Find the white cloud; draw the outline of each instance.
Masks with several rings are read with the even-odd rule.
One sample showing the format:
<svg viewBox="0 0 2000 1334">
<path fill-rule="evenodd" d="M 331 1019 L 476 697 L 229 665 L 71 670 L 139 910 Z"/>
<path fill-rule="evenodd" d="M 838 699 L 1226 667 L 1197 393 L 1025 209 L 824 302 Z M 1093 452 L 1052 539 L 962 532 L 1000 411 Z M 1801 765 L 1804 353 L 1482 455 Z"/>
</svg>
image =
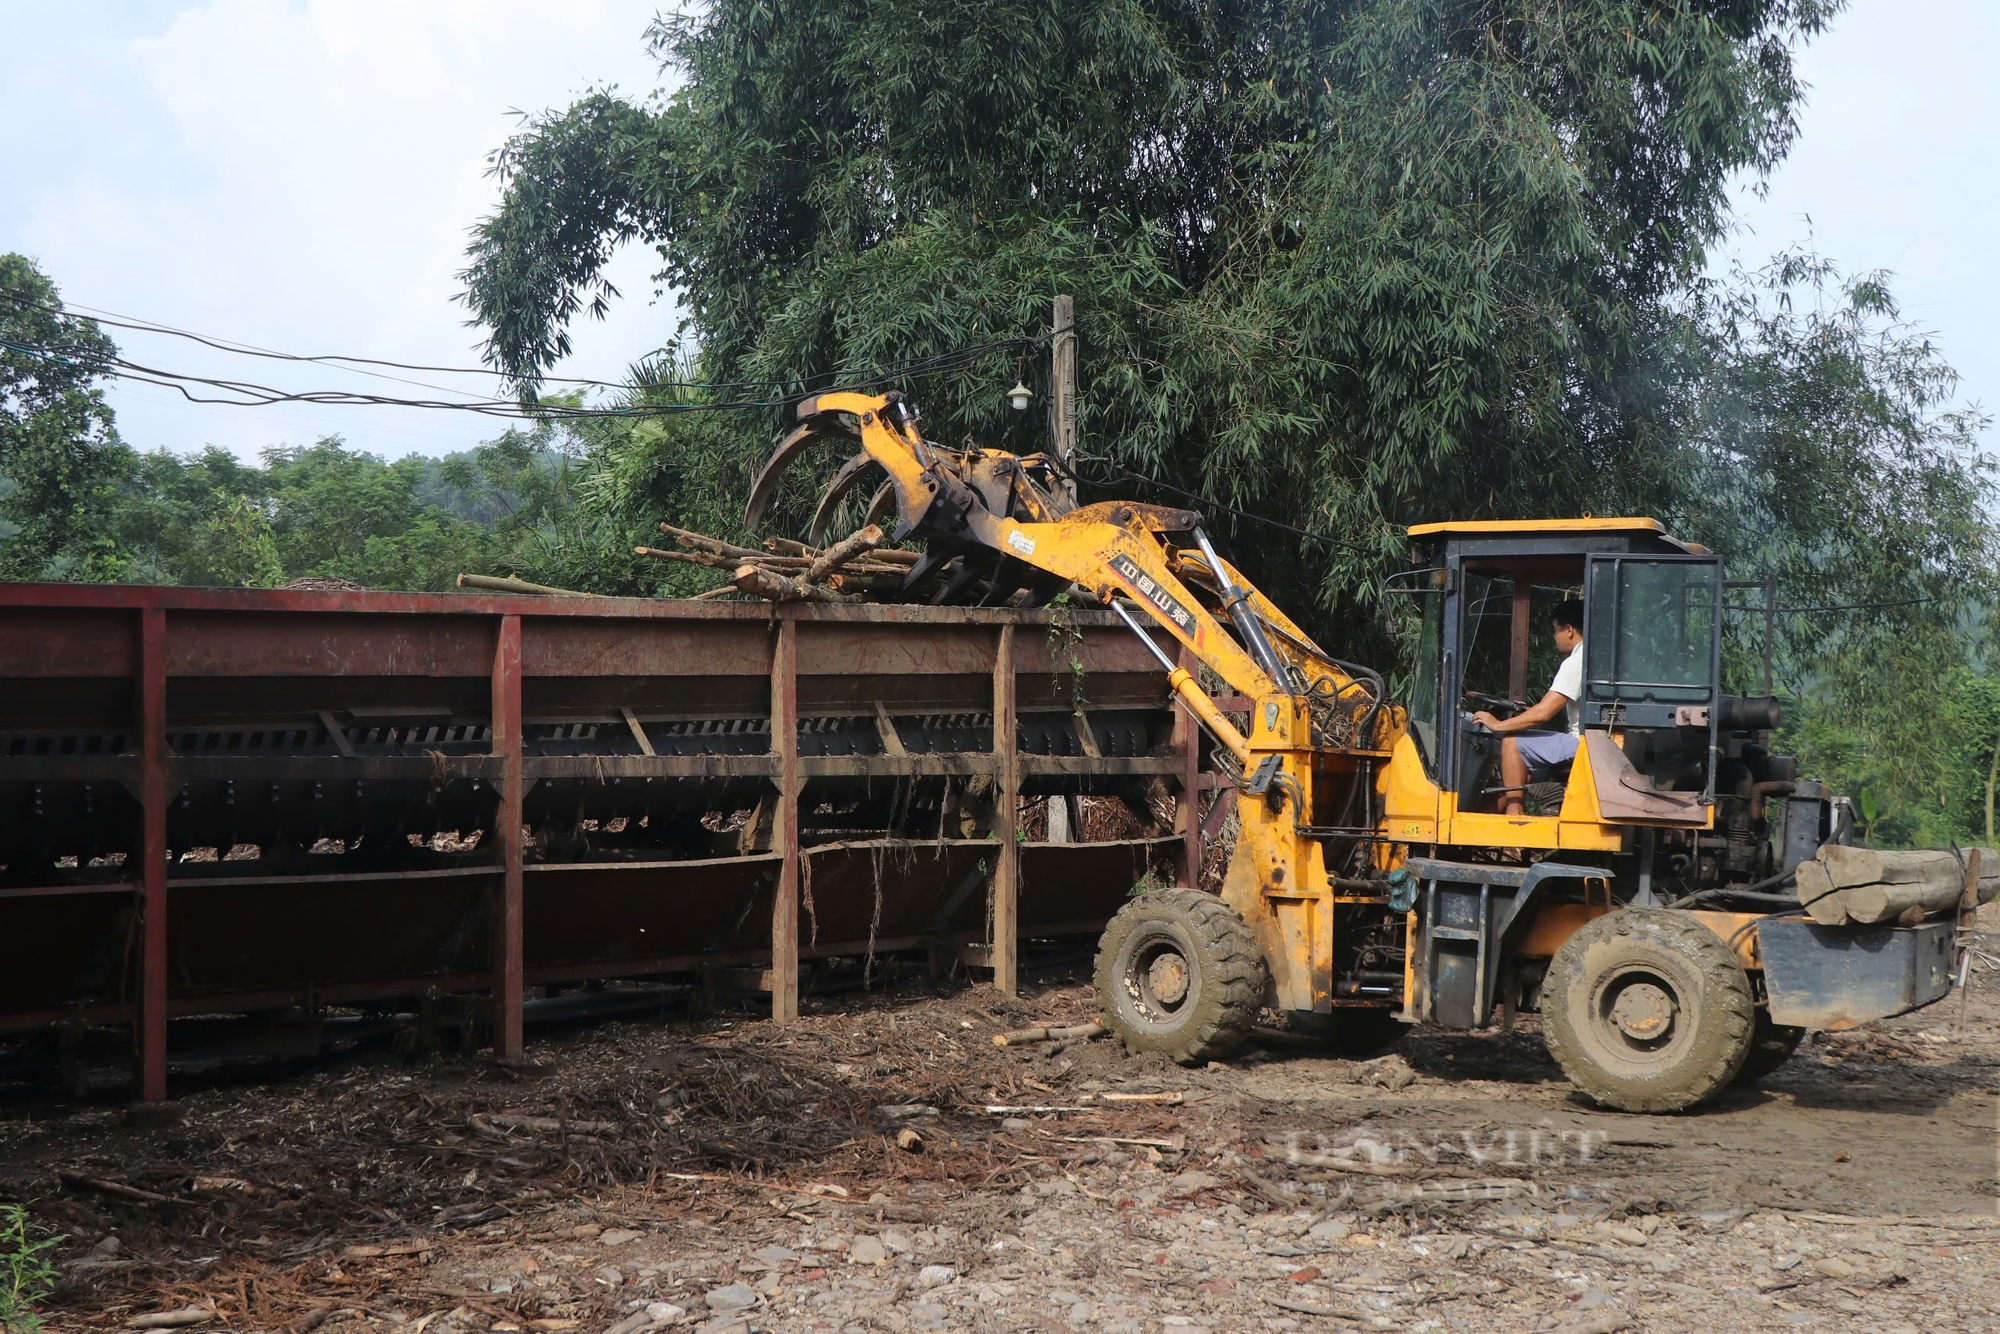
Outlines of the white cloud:
<svg viewBox="0 0 2000 1334">
<path fill-rule="evenodd" d="M 554 108 L 605 82 L 637 95 L 658 82 L 641 34 L 660 0 L 292 0 L 137 0 L 118 6 L 0 0 L 9 51 L 0 102 L 0 247 L 36 255 L 73 301 L 290 351 L 351 353 L 418 362 L 472 365 L 477 341 L 454 298 L 468 229 L 496 200 L 485 158 L 516 125 L 509 111 Z M 1987 0 L 1858 0 L 1800 59 L 1813 89 L 1800 142 L 1763 201 L 1742 200 L 1749 232 L 1731 247 L 1751 264 L 1805 235 L 1850 269 L 1893 268 L 1910 315 L 1938 331 L 1943 351 L 1966 374 L 1965 396 L 2000 408 L 2000 280 L 1990 240 L 2000 211 L 2000 7 Z M 186 407 L 161 389 L 125 384 L 113 392 L 127 438 L 144 447 L 222 444 L 241 453 L 333 432 L 388 455 L 462 447 L 497 430 L 497 423 L 449 414 L 354 408 L 239 409 Z M 626 296 L 606 323 L 581 322 L 567 373 L 612 378 L 671 332 L 672 310 L 649 303 L 651 253 L 622 253 L 611 275 Z M 121 336 L 129 354 L 177 369 L 244 371 L 179 342 Z M 327 386 L 334 376 L 250 363 L 261 378 L 295 387 Z"/>
<path fill-rule="evenodd" d="M 642 38 L 654 5 L 623 0 L 575 0 L 558 7 L 525 0 L 305 0 L 213 0 L 125 26 L 42 14 L 35 92 L 6 95 L 6 110 L 40 121 L 26 128 L 35 141 L 0 150 L 0 166 L 31 187 L 0 213 L 0 246 L 35 254 L 72 301 L 287 351 L 344 353 L 447 365 L 476 365 L 477 336 L 454 301 L 468 228 L 495 203 L 485 158 L 517 124 L 509 112 L 563 106 L 587 88 L 614 81 L 632 95 L 652 89 L 657 75 Z M 114 392 L 123 431 L 134 444 L 188 449 L 212 441 L 242 452 L 337 431 L 356 444 L 390 454 L 461 447 L 501 428 L 479 417 L 370 408 L 201 409 L 177 404 L 169 390 L 124 384 Z M 632 295 L 607 324 L 580 327 L 572 372 L 611 378 L 670 331 L 671 311 L 648 305 L 650 252 L 619 256 L 616 279 Z M 274 364 L 222 360 L 179 341 L 120 335 L 129 355 L 176 369 L 229 373 L 298 387 L 370 387 L 325 371 L 291 372 Z"/>
<path fill-rule="evenodd" d="M 1994 246 L 2000 201 L 2000 9 L 1989 0 L 1859 0 L 1798 58 L 1801 74 L 1812 86 L 1801 120 L 1801 137 L 1761 201 L 1741 191 L 1738 208 L 1747 231 L 1723 251 L 1753 265 L 1787 245 L 1807 243 L 1851 272 L 1888 268 L 1907 316 L 1937 333 L 1940 349 L 1963 376 L 1962 398 L 2000 410 L 2000 289 Z"/>
</svg>

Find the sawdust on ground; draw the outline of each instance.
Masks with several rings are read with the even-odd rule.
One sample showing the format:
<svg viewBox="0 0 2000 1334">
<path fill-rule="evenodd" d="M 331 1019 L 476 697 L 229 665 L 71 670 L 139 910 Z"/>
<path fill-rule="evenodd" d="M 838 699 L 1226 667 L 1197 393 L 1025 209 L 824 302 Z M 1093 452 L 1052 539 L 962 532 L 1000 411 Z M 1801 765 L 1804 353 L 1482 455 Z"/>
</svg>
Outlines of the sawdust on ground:
<svg viewBox="0 0 2000 1334">
<path fill-rule="evenodd" d="M 1388 1062 L 1348 1062 L 1285 1046 L 1198 1071 L 1124 1055 L 1108 1040 L 998 1047 L 997 1031 L 1090 1018 L 1089 991 L 1072 975 L 1010 1001 L 985 988 L 834 998 L 787 1027 L 740 1016 L 681 1023 L 605 1023 L 538 1040 L 521 1068 L 468 1057 L 413 1062 L 363 1054 L 276 1082 L 219 1079 L 182 1097 L 180 1123 L 151 1131 L 126 1125 L 118 1107 L 32 1100 L 0 1105 L 0 1192 L 68 1236 L 50 1329 L 116 1328 L 169 1311 L 202 1330 L 383 1331 L 909 1331 L 1570 1330 L 1983 1330 L 2000 1328 L 2000 1241 L 1995 1160 L 2000 988 L 1976 974 L 1973 997 L 1850 1034 L 1816 1036 L 1778 1073 L 1695 1114 L 1645 1118 L 1598 1111 L 1568 1089 L 1529 1021 L 1511 1034 L 1411 1033 Z"/>
</svg>

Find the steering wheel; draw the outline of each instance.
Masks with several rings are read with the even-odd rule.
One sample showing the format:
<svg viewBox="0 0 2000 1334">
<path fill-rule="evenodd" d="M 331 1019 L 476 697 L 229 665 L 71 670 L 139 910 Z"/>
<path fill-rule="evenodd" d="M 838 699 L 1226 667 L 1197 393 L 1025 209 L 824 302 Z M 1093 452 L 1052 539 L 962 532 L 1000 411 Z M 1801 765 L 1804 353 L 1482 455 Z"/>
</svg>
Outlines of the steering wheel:
<svg viewBox="0 0 2000 1334">
<path fill-rule="evenodd" d="M 1479 706 L 1499 717 L 1508 717 L 1520 711 L 1523 706 L 1512 700 L 1480 692 L 1468 690 L 1462 693 L 1465 701 Z"/>
</svg>

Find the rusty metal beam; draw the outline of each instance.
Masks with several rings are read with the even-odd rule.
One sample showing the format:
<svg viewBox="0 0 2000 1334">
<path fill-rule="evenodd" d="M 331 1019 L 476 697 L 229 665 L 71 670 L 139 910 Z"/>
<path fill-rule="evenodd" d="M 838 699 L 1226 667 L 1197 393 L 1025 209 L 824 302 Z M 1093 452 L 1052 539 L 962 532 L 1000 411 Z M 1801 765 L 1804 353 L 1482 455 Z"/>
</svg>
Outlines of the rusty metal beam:
<svg viewBox="0 0 2000 1334">
<path fill-rule="evenodd" d="M 376 756 L 296 755 L 275 752 L 263 755 L 169 756 L 166 771 L 171 783 L 377 780 L 419 782 L 443 777 L 503 782 L 505 765 L 499 755 Z M 778 762 L 774 755 L 585 755 L 523 756 L 527 780 L 777 778 Z M 943 751 L 909 755 L 799 756 L 804 778 L 997 777 L 999 761 L 990 753 Z M 1018 770 L 1024 777 L 1171 776 L 1184 781 L 1185 756 L 1070 756 L 1017 751 Z M 5 777 L 26 781 L 136 781 L 142 764 L 138 757 L 110 755 L 48 755 L 0 758 Z"/>
<path fill-rule="evenodd" d="M 519 1060 L 525 1050 L 522 1026 L 524 934 L 523 928 L 522 806 L 525 782 L 522 723 L 521 619 L 517 614 L 499 617 L 492 659 L 492 749 L 503 765 L 496 821 L 496 839 L 501 850 L 502 872 L 494 910 L 492 955 L 495 1055 L 503 1060 Z"/>
<path fill-rule="evenodd" d="M 142 835 L 140 840 L 141 936 L 138 1019 L 139 1087 L 142 1101 L 163 1101 L 167 1094 L 167 999 L 168 995 L 167 850 L 167 627 L 165 610 L 152 606 L 139 612 L 135 714 L 141 758 Z"/>
<path fill-rule="evenodd" d="M 1175 828 L 1182 836 L 1182 844 L 1176 861 L 1177 883 L 1183 887 L 1197 887 L 1203 859 L 1203 833 L 1198 816 L 1197 797 L 1199 776 L 1200 730 L 1198 723 L 1184 704 L 1175 706 L 1173 744 L 1178 762 L 1179 789 L 1176 803 Z M 1178 656 L 1178 666 L 1192 673 L 1199 673 L 1199 660 L 1191 648 L 1182 644 Z"/>
<path fill-rule="evenodd" d="M 992 960 L 995 985 L 1006 996 L 1018 995 L 1019 898 L 1020 850 L 1016 836 L 1021 767 L 1018 746 L 1016 675 L 1014 668 L 1014 627 L 1009 623 L 1000 627 L 993 664 L 993 752 L 1000 761 L 995 835 L 998 842 L 991 882 Z"/>
<path fill-rule="evenodd" d="M 0 899 L 48 897 L 100 894 L 132 894 L 135 888 L 132 884 L 124 882 L 93 884 L 0 887 Z"/>
<path fill-rule="evenodd" d="M 1524 700 L 1528 687 L 1528 674 L 1531 640 L 1531 609 L 1532 587 L 1528 577 L 1517 575 L 1512 601 L 1508 696 L 1515 700 Z"/>
<path fill-rule="evenodd" d="M 1184 776 L 1185 754 L 1147 753 L 1167 738 L 1166 695 L 1131 637 L 1100 613 L 1077 614 L 1093 719 L 1113 756 L 1023 753 L 1021 745 L 1070 750 L 1068 682 L 1051 677 L 1044 612 L 965 608 L 760 606 L 642 600 L 0 584 L 0 862 L 14 863 L 0 895 L 0 936 L 59 932 L 62 946 L 0 986 L 0 1030 L 83 1016 L 131 1020 L 152 1096 L 163 1095 L 165 1017 L 445 989 L 492 989 L 496 1049 L 518 1054 L 521 989 L 539 979 L 630 976 L 664 960 L 770 959 L 796 979 L 799 959 L 894 941 L 986 936 L 975 865 L 991 851 L 934 855 L 938 873 L 889 876 L 889 912 L 870 930 L 867 857 L 820 844 L 811 853 L 822 892 L 805 942 L 805 846 L 822 824 L 798 806 L 878 780 L 990 778 L 1001 797 L 1001 840 L 988 888 L 1009 957 L 1048 920 L 1099 913 L 1101 891 L 1174 846 L 1065 845 L 1053 859 L 1013 837 L 1018 794 L 1103 790 L 1125 776 Z M 710 913 L 684 910 L 704 897 L 692 867 L 714 840 L 692 828 L 700 797 L 739 811 L 766 782 L 782 800 L 780 847 L 760 883 L 746 872 Z M 258 842 L 264 855 L 246 862 L 167 864 L 167 847 Z M 401 843 L 443 827 L 491 831 L 471 855 Z M 522 817 L 565 839 L 548 866 L 523 866 Z M 460 729 L 435 755 L 427 743 L 381 732 L 423 717 Z M 660 750 L 702 748 L 712 732 L 724 754 L 635 754 L 634 719 Z M 878 755 L 881 714 L 917 754 Z M 366 824 L 365 846 L 311 857 L 316 838 L 351 838 Z M 31 836 L 60 822 L 64 847 Z M 347 729 L 348 755 L 321 730 Z M 861 887 L 837 903 L 836 880 Z"/>
<path fill-rule="evenodd" d="M 778 882 L 773 901 L 771 934 L 772 1018 L 784 1023 L 798 1018 L 800 869 L 801 865 L 800 796 L 804 781 L 798 747 L 799 626 L 797 620 L 787 615 L 775 622 L 771 659 L 771 740 L 779 761 L 779 803 L 774 842 L 781 859 Z"/>
</svg>

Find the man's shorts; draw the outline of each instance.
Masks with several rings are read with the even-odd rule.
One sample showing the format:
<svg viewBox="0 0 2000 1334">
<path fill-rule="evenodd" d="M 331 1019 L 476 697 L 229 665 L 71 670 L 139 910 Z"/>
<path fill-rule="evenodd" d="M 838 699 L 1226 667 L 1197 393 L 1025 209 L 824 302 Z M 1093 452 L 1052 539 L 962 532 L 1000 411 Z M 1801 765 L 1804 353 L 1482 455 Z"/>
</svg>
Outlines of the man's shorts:
<svg viewBox="0 0 2000 1334">
<path fill-rule="evenodd" d="M 1527 731 L 1516 734 L 1518 753 L 1526 764 L 1530 781 L 1546 781 L 1556 769 L 1573 761 L 1579 745 L 1579 738 L 1570 732 Z"/>
</svg>

